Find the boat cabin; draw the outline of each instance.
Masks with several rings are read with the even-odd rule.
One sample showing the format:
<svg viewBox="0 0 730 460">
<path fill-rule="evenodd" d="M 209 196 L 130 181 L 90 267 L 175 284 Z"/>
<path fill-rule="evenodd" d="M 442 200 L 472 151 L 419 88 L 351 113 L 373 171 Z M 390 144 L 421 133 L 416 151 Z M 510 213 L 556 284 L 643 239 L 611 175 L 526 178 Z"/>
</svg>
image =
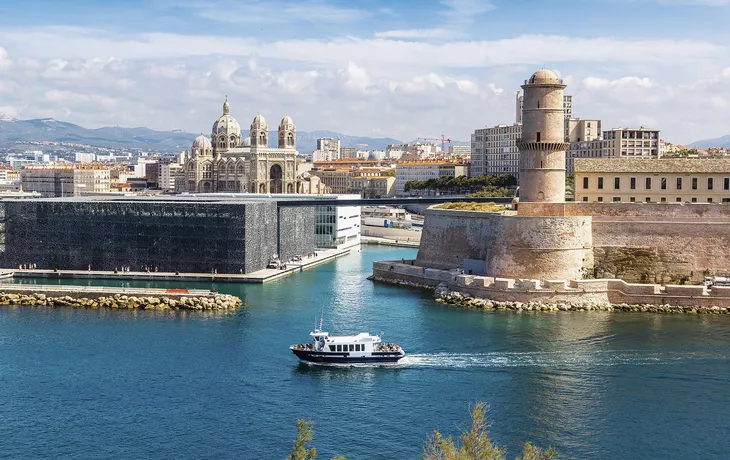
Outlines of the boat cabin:
<svg viewBox="0 0 730 460">
<path fill-rule="evenodd" d="M 360 333 L 355 336 L 345 336 L 331 337 L 325 332 L 321 332 L 317 331 L 309 334 L 313 337 L 313 343 L 315 350 L 335 353 L 352 352 L 372 352 L 374 345 L 380 342 L 379 336 L 373 336 L 365 332 Z"/>
</svg>

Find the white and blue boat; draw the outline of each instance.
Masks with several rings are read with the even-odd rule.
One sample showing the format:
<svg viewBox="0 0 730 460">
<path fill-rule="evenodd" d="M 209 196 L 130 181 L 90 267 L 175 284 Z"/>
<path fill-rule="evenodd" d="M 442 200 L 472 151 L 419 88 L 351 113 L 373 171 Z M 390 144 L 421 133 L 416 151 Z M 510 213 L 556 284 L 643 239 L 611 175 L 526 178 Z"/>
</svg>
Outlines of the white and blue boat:
<svg viewBox="0 0 730 460">
<path fill-rule="evenodd" d="M 320 318 L 320 326 L 310 333 L 312 340 L 307 343 L 303 343 L 289 346 L 293 353 L 300 359 L 304 361 L 317 363 L 352 364 L 373 363 L 396 363 L 406 355 L 403 349 L 397 344 L 383 343 L 380 336 L 362 332 L 353 336 L 330 336 L 328 332 L 322 331 L 322 321 Z"/>
</svg>

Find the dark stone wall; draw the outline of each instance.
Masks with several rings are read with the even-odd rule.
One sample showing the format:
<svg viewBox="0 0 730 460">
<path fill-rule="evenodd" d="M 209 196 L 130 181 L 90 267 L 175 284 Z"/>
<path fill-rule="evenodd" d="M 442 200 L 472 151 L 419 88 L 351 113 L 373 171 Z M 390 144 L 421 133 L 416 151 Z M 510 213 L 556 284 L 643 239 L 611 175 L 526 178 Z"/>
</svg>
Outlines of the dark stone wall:
<svg viewBox="0 0 730 460">
<path fill-rule="evenodd" d="M 90 263 L 93 270 L 111 270 L 129 265 L 134 270 L 141 270 L 144 265 L 156 267 L 161 271 L 199 272 L 208 273 L 214 269 L 219 273 L 251 272 L 265 267 L 271 254 L 276 252 L 277 207 L 275 203 L 232 203 L 126 202 L 62 202 L 26 200 L 0 202 L 0 263 L 6 267 L 16 267 L 20 264 L 36 264 L 38 269 L 86 269 Z"/>
<path fill-rule="evenodd" d="M 248 273 L 265 268 L 274 254 L 277 254 L 277 207 L 275 202 L 246 203 L 245 229 L 246 245 L 246 252 L 244 272 Z"/>
<path fill-rule="evenodd" d="M 282 260 L 287 260 L 296 255 L 301 255 L 314 252 L 316 246 L 315 229 L 315 207 L 281 207 L 279 210 L 278 234 L 279 232 L 279 253 Z"/>
</svg>

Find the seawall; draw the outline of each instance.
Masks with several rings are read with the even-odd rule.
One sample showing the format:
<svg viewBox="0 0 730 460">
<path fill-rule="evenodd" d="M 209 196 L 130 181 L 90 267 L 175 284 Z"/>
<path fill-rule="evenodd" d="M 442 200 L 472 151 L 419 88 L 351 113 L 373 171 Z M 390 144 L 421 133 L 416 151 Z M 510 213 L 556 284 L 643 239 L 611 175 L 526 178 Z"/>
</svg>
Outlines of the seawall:
<svg viewBox="0 0 730 460">
<path fill-rule="evenodd" d="M 636 311 L 643 308 L 651 311 L 651 307 L 669 307 L 681 310 L 704 310 L 727 313 L 730 306 L 730 287 L 719 286 L 708 288 L 704 286 L 684 285 L 634 284 L 617 279 L 570 280 L 521 279 L 499 278 L 461 274 L 457 271 L 453 271 L 421 267 L 414 261 L 385 261 L 374 263 L 372 280 L 376 281 L 438 290 L 440 299 L 448 303 L 461 303 L 465 299 L 477 299 L 509 305 L 544 305 L 551 309 L 615 309 Z"/>
<path fill-rule="evenodd" d="M 238 308 L 242 305 L 242 300 L 235 296 L 203 290 L 172 289 L 116 288 L 96 286 L 14 285 L 0 285 L 0 305 L 48 306 L 53 307 L 132 309 L 157 310 L 226 310 Z"/>
</svg>

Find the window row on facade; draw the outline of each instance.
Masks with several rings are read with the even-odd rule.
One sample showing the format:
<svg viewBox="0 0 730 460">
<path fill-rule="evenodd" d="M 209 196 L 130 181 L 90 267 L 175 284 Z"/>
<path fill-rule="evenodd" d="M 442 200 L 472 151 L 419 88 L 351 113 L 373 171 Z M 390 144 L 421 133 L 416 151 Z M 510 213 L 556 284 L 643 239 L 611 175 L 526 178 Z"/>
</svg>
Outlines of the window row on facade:
<svg viewBox="0 0 730 460">
<path fill-rule="evenodd" d="M 627 179 L 620 177 L 613 177 L 613 190 L 621 190 L 623 184 L 624 188 L 628 182 L 628 189 L 633 190 L 637 189 L 638 184 L 643 185 L 643 190 L 650 190 L 655 189 L 668 190 L 671 182 L 672 190 L 681 190 L 685 189 L 698 190 L 715 190 L 717 185 L 716 178 L 712 177 L 708 177 L 701 180 L 697 177 L 677 177 L 672 180 L 671 178 L 654 176 L 641 178 L 633 177 L 628 178 L 628 181 L 622 179 Z M 602 190 L 608 188 L 604 177 L 599 176 L 596 179 L 595 189 Z M 582 177 L 582 186 L 583 190 L 588 190 L 593 187 L 590 177 Z M 730 190 L 730 177 L 721 178 L 722 190 Z M 608 181 L 612 180 L 608 177 Z"/>
</svg>

